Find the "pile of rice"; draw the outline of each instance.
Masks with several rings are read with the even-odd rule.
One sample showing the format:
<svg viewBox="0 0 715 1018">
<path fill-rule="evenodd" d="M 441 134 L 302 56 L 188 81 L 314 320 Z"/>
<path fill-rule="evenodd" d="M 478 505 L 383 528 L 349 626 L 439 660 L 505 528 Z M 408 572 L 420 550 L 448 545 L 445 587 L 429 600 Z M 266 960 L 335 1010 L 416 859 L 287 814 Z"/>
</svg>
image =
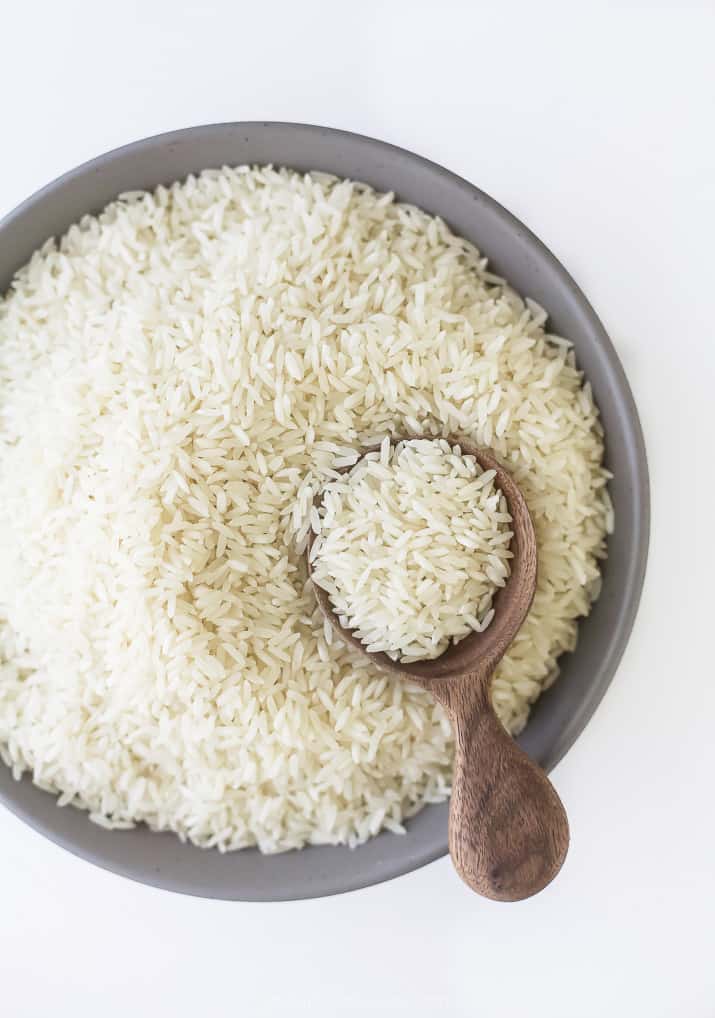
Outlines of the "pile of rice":
<svg viewBox="0 0 715 1018">
<path fill-rule="evenodd" d="M 448 795 L 452 745 L 448 721 L 426 692 L 373 670 L 353 648 L 327 642 L 303 561 L 314 495 L 358 449 L 388 433 L 439 436 L 462 433 L 506 462 L 527 497 L 539 543 L 539 585 L 530 615 L 495 676 L 493 702 L 511 733 L 524 726 L 531 703 L 556 676 L 558 656 L 576 643 L 577 619 L 590 610 L 611 517 L 596 409 L 566 341 L 544 334 L 545 314 L 488 273 L 484 258 L 439 220 L 354 182 L 267 168 L 211 170 L 153 193 L 130 193 L 44 246 L 19 273 L 0 309 L 0 745 L 4 762 L 106 826 L 170 829 L 198 844 L 228 850 L 257 843 L 266 853 L 313 843 L 358 843 L 385 827 L 399 832 L 405 817 Z"/>
<path fill-rule="evenodd" d="M 312 581 L 325 590 L 342 626 L 353 630 L 369 652 L 381 652 L 404 663 L 435 658 L 473 631 L 483 632 L 493 619 L 492 597 L 509 577 L 511 518 L 505 497 L 495 485 L 496 470 L 484 471 L 473 456 L 464 455 L 444 439 L 402 441 L 392 447 L 389 436 L 384 438 L 379 451 L 369 452 L 346 474 L 327 484 L 310 516 L 316 537 L 310 551 Z"/>
</svg>

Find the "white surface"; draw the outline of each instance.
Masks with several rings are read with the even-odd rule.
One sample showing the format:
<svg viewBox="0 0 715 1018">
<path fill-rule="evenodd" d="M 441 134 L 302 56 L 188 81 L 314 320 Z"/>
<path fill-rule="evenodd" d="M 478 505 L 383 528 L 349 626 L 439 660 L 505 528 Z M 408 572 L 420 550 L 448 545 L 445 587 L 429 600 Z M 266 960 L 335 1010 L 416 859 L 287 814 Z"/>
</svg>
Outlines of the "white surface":
<svg viewBox="0 0 715 1018">
<path fill-rule="evenodd" d="M 715 669 L 705 643 L 713 628 L 712 480 L 695 474 L 700 466 L 712 470 L 715 346 L 712 324 L 715 151 L 714 8 L 679 4 L 530 6 L 429 3 L 332 3 L 148 2 L 98 3 L 26 1 L 3 10 L 0 86 L 3 102 L 0 213 L 55 176 L 110 147 L 162 130 L 219 120 L 278 119 L 323 123 L 377 136 L 427 155 L 472 180 L 525 220 L 575 274 L 611 333 L 636 393 L 648 442 L 653 488 L 653 532 L 646 590 L 633 638 L 611 690 L 584 734 L 553 775 L 570 812 L 574 844 L 558 882 L 536 899 L 507 907 L 471 897 L 444 860 L 386 885 L 332 899 L 281 905 L 235 904 L 189 899 L 130 883 L 75 859 L 0 811 L 0 1008 L 7 1017 L 227 1014 L 332 1016 L 372 1014 L 553 1018 L 711 1017 L 715 1013 L 713 808 Z"/>
</svg>

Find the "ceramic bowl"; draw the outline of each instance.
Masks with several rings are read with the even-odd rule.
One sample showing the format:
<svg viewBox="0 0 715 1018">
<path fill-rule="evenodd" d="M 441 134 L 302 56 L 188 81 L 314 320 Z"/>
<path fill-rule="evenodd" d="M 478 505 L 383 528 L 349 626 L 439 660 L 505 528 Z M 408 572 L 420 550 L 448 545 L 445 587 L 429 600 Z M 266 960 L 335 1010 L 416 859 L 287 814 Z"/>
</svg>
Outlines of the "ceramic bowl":
<svg viewBox="0 0 715 1018">
<path fill-rule="evenodd" d="M 205 168 L 250 163 L 283 165 L 303 171 L 316 169 L 362 181 L 443 218 L 455 232 L 475 243 L 490 260 L 492 270 L 506 277 L 521 294 L 534 298 L 549 311 L 551 330 L 573 340 L 578 362 L 591 382 L 606 434 L 606 463 L 614 476 L 611 486 L 617 528 L 610 539 L 601 597 L 581 625 L 577 651 L 563 657 L 561 677 L 537 702 L 519 742 L 547 771 L 560 760 L 586 725 L 614 675 L 632 628 L 644 577 L 649 531 L 649 486 L 643 438 L 632 394 L 616 353 L 592 307 L 565 268 L 521 222 L 476 187 L 443 168 L 412 153 L 369 138 L 327 128 L 287 123 L 232 123 L 191 128 L 146 139 L 108 153 L 78 167 L 36 193 L 0 223 L 0 293 L 5 292 L 14 273 L 49 236 L 61 234 L 85 213 L 97 213 L 121 192 L 165 184 Z M 93 824 L 82 810 L 57 807 L 55 798 L 35 787 L 27 776 L 17 783 L 0 763 L 0 799 L 32 827 L 74 853 L 109 870 L 158 887 L 201 896 L 245 900 L 281 900 L 314 897 L 360 888 L 406 873 L 447 853 L 447 804 L 427 806 L 408 823 L 405 836 L 385 832 L 354 850 L 343 847 L 312 847 L 265 857 L 253 849 L 226 854 L 182 844 L 172 833 L 156 834 L 142 826 L 130 831 L 107 831 Z"/>
</svg>

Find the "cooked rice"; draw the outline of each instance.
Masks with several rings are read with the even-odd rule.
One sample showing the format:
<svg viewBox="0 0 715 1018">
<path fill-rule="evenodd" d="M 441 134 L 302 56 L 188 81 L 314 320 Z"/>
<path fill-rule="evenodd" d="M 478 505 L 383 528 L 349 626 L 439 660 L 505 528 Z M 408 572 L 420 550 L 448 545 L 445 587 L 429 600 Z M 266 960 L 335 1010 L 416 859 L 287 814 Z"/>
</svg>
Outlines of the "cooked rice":
<svg viewBox="0 0 715 1018">
<path fill-rule="evenodd" d="M 28 769 L 36 782 L 106 826 L 125 827 L 140 822 L 225 851 L 256 843 L 267 853 L 313 843 L 358 843 L 383 828 L 400 831 L 404 818 L 449 793 L 452 742 L 446 717 L 425 691 L 372 670 L 355 650 L 327 641 L 302 560 L 315 492 L 362 447 L 387 433 L 437 436 L 462 433 L 506 462 L 528 499 L 539 543 L 539 583 L 531 614 L 495 675 L 494 704 L 508 730 L 519 732 L 537 695 L 556 677 L 558 656 L 576 645 L 577 619 L 589 611 L 611 520 L 597 411 L 567 343 L 544 334 L 545 313 L 489 274 L 480 254 L 437 219 L 357 183 L 269 168 L 211 170 L 165 189 L 125 196 L 44 246 L 18 274 L 0 312 L 0 753 L 17 778 Z"/>
</svg>

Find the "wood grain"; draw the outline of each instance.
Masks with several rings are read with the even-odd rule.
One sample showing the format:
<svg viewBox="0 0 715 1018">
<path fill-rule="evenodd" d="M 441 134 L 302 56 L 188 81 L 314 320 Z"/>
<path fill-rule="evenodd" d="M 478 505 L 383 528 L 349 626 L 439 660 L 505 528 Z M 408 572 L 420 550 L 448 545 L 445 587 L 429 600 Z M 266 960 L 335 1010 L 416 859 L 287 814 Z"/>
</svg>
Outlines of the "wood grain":
<svg viewBox="0 0 715 1018">
<path fill-rule="evenodd" d="M 440 680 L 430 689 L 449 714 L 455 737 L 455 757 L 449 823 L 449 849 L 455 868 L 464 881 L 479 894 L 498 901 L 516 901 L 532 896 L 544 888 L 556 876 L 562 865 L 569 845 L 569 826 L 564 807 L 545 773 L 523 752 L 498 720 L 491 704 L 489 686 L 482 674 L 476 673 L 454 680 Z"/>
<path fill-rule="evenodd" d="M 449 824 L 449 849 L 456 870 L 473 891 L 499 901 L 514 901 L 529 897 L 544 888 L 560 870 L 569 847 L 569 827 L 564 807 L 545 773 L 515 743 L 494 714 L 490 690 L 492 674 L 525 619 L 535 594 L 537 571 L 537 547 L 532 521 L 523 495 L 509 472 L 490 454 L 459 437 L 448 439 L 461 447 L 463 454 L 474 456 L 484 470 L 495 469 L 495 482 L 505 495 L 512 518 L 511 573 L 508 582 L 494 597 L 495 618 L 483 633 L 473 633 L 433 660 L 404 664 L 381 653 L 369 653 L 353 632 L 342 628 L 325 591 L 313 584 L 319 606 L 339 636 L 370 658 L 377 667 L 407 677 L 425 687 L 443 705 L 451 721 L 455 737 L 455 758 Z M 307 551 L 308 570 L 310 566 L 311 535 Z"/>
</svg>

